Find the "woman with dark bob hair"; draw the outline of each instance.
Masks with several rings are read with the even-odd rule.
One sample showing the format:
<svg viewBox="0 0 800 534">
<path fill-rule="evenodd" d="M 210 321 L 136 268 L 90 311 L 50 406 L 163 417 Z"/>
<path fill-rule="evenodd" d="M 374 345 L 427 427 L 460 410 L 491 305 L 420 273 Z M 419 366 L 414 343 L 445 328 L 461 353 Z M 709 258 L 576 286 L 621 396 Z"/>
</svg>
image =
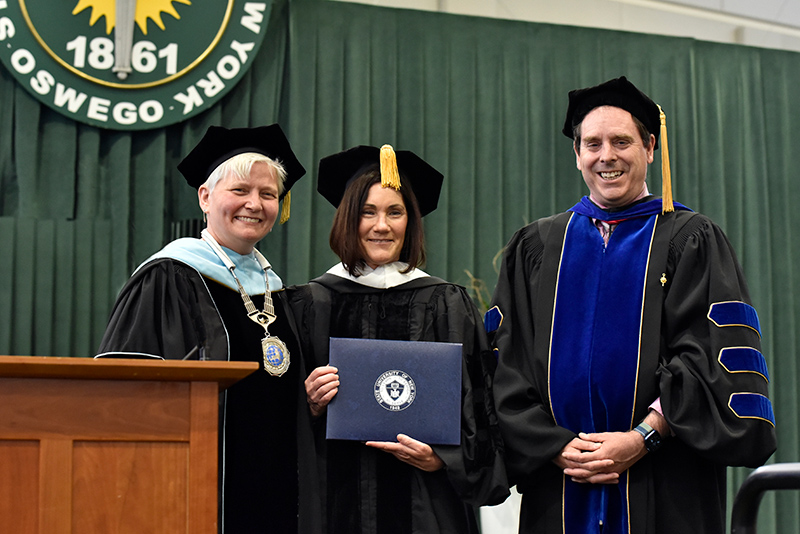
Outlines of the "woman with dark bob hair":
<svg viewBox="0 0 800 534">
<path fill-rule="evenodd" d="M 475 506 L 501 503 L 509 495 L 490 386 L 496 361 L 487 344 L 480 314 L 464 288 L 431 276 L 420 269 L 425 257 L 422 217 L 436 208 L 444 176 L 413 153 L 385 147 L 360 146 L 322 159 L 319 166 L 318 191 L 337 208 L 329 243 L 342 262 L 304 286 L 289 288 L 290 300 L 297 319 L 305 368 L 310 371 L 305 383 L 308 406 L 313 419 L 324 533 L 478 533 Z M 461 344 L 461 416 L 454 418 L 455 445 L 428 444 L 400 432 L 393 441 L 326 440 L 328 405 L 352 376 L 329 364 L 331 338 L 419 341 Z"/>
<path fill-rule="evenodd" d="M 366 265 L 358 231 L 363 207 L 367 201 L 371 186 L 381 182 L 380 168 L 377 163 L 365 168 L 364 172 L 350 183 L 335 214 L 330 235 L 330 246 L 347 268 L 350 275 L 357 275 Z M 405 181 L 401 175 L 401 186 L 399 190 L 408 213 L 408 218 L 403 245 L 400 251 L 399 260 L 409 265 L 403 271 L 407 272 L 424 264 L 426 259 L 422 218 L 416 197 L 410 186 L 402 187 Z"/>
</svg>

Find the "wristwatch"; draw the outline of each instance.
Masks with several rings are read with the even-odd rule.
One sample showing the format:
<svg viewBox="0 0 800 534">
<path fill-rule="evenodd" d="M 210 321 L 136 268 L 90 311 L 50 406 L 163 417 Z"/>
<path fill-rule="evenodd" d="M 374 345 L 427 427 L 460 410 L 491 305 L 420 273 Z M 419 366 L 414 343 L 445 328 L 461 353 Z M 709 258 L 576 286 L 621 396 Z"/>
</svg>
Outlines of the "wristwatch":
<svg viewBox="0 0 800 534">
<path fill-rule="evenodd" d="M 657 431 L 647 424 L 643 422 L 633 429 L 643 436 L 646 449 L 649 452 L 654 452 L 660 448 L 662 444 L 662 438 L 658 431 Z"/>
</svg>

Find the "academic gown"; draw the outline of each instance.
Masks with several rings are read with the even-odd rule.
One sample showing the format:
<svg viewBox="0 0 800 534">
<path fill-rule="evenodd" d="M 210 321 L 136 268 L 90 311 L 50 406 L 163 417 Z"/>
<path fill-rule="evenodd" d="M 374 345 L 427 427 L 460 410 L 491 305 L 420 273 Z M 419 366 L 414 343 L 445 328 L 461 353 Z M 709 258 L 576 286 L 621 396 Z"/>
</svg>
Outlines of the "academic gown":
<svg viewBox="0 0 800 534">
<path fill-rule="evenodd" d="M 306 406 L 302 378 L 304 374 L 292 315 L 283 290 L 271 292 L 277 320 L 269 326 L 270 335 L 279 337 L 289 348 L 291 363 L 284 376 L 272 376 L 264 370 L 261 342 L 265 330 L 248 318 L 242 299 L 238 291 L 206 276 L 184 261 L 158 255 L 140 267 L 121 290 L 99 349 L 98 355 L 143 356 L 177 359 L 200 347 L 190 358 L 198 359 L 197 351 L 208 360 L 260 362 L 260 369 L 220 394 L 219 532 L 229 534 L 318 532 L 314 522 L 319 511 L 305 512 L 298 527 L 298 502 L 299 484 L 307 491 L 314 485 L 300 482 L 307 475 L 298 472 L 298 466 L 313 464 L 310 418 L 298 405 Z M 263 308 L 265 284 L 260 274 L 260 294 L 250 295 L 258 310 Z M 205 246 L 201 240 L 189 240 L 189 247 Z M 226 250 L 237 262 L 246 261 L 232 251 Z M 225 283 L 235 284 L 232 277 Z"/>
<path fill-rule="evenodd" d="M 726 236 L 710 219 L 682 208 L 661 216 L 661 200 L 648 198 L 630 208 L 634 213 L 605 213 L 585 199 L 569 212 L 539 220 L 519 230 L 508 243 L 488 318 L 495 314 L 494 344 L 500 354 L 494 390 L 510 481 L 522 494 L 520 533 L 600 533 L 598 521 L 605 521 L 604 533 L 666 534 L 680 532 L 725 533 L 726 465 L 758 466 L 767 460 L 776 447 L 772 409 L 767 397 L 768 374 L 760 346 L 760 333 L 743 274 Z M 579 432 L 628 431 L 642 421 L 658 397 L 673 436 L 666 436 L 662 448 L 646 455 L 621 476 L 619 485 L 575 485 L 551 461 Z M 606 247 L 591 217 L 608 221 L 621 218 Z"/>
<path fill-rule="evenodd" d="M 507 498 L 508 489 L 501 456 L 502 449 L 489 387 L 495 363 L 487 344 L 480 315 L 464 289 L 434 277 L 425 276 L 385 289 L 365 286 L 335 275 L 327 273 L 306 285 L 288 289 L 301 334 L 300 338 L 307 371 L 328 364 L 329 337 L 382 339 L 463 343 L 462 446 L 431 446 L 447 467 L 431 474 L 410 466 L 388 453 L 368 447 L 359 442 L 325 440 L 326 419 L 324 414 L 314 423 L 321 485 L 324 489 L 321 504 L 327 524 L 323 532 L 349 534 L 367 533 L 382 534 L 442 533 L 463 534 L 478 532 L 473 505 L 498 504 Z"/>
</svg>

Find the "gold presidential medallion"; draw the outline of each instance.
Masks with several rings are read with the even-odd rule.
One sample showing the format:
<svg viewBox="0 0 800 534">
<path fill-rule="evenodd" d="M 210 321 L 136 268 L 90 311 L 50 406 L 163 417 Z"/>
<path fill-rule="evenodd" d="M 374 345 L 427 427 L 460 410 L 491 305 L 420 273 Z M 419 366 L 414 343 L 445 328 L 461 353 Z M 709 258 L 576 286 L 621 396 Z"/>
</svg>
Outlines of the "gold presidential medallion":
<svg viewBox="0 0 800 534">
<path fill-rule="evenodd" d="M 265 371 L 274 376 L 282 376 L 288 370 L 290 363 L 290 354 L 288 349 L 284 343 L 277 337 L 271 336 L 268 333 L 262 340 L 262 346 L 264 366 Z"/>
<path fill-rule="evenodd" d="M 265 286 L 264 305 L 263 310 L 258 310 L 243 287 L 235 273 L 235 266 L 228 256 L 208 231 L 204 229 L 202 233 L 203 240 L 207 242 L 229 270 L 234 279 L 246 309 L 248 318 L 264 328 L 265 336 L 261 341 L 263 357 L 264 370 L 273 376 L 282 376 L 288 369 L 290 365 L 290 353 L 284 342 L 277 337 L 269 334 L 268 327 L 277 319 L 270 291 L 267 271 L 271 268 L 268 262 L 258 250 L 254 250 L 255 257 L 264 273 Z"/>
</svg>

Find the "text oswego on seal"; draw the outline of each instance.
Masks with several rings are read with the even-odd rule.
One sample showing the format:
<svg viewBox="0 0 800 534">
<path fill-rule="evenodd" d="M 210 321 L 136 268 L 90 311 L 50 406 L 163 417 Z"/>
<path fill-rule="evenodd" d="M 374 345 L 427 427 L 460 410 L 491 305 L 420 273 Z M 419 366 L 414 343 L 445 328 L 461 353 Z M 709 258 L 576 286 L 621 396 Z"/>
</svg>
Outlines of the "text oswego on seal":
<svg viewBox="0 0 800 534">
<path fill-rule="evenodd" d="M 20 84 L 43 104 L 72 119 L 99 127 L 121 130 L 139 130 L 161 127 L 182 121 L 207 109 L 233 88 L 250 66 L 263 40 L 272 7 L 272 0 L 260 2 L 225 0 L 206 2 L 194 0 L 5 0 L 0 0 L 0 60 Z"/>
<path fill-rule="evenodd" d="M 381 374 L 376 381 L 374 385 L 374 395 L 377 402 L 385 409 L 391 411 L 401 411 L 409 407 L 414 401 L 416 397 L 416 385 L 412 378 L 405 372 L 398 370 L 390 370 Z"/>
</svg>

